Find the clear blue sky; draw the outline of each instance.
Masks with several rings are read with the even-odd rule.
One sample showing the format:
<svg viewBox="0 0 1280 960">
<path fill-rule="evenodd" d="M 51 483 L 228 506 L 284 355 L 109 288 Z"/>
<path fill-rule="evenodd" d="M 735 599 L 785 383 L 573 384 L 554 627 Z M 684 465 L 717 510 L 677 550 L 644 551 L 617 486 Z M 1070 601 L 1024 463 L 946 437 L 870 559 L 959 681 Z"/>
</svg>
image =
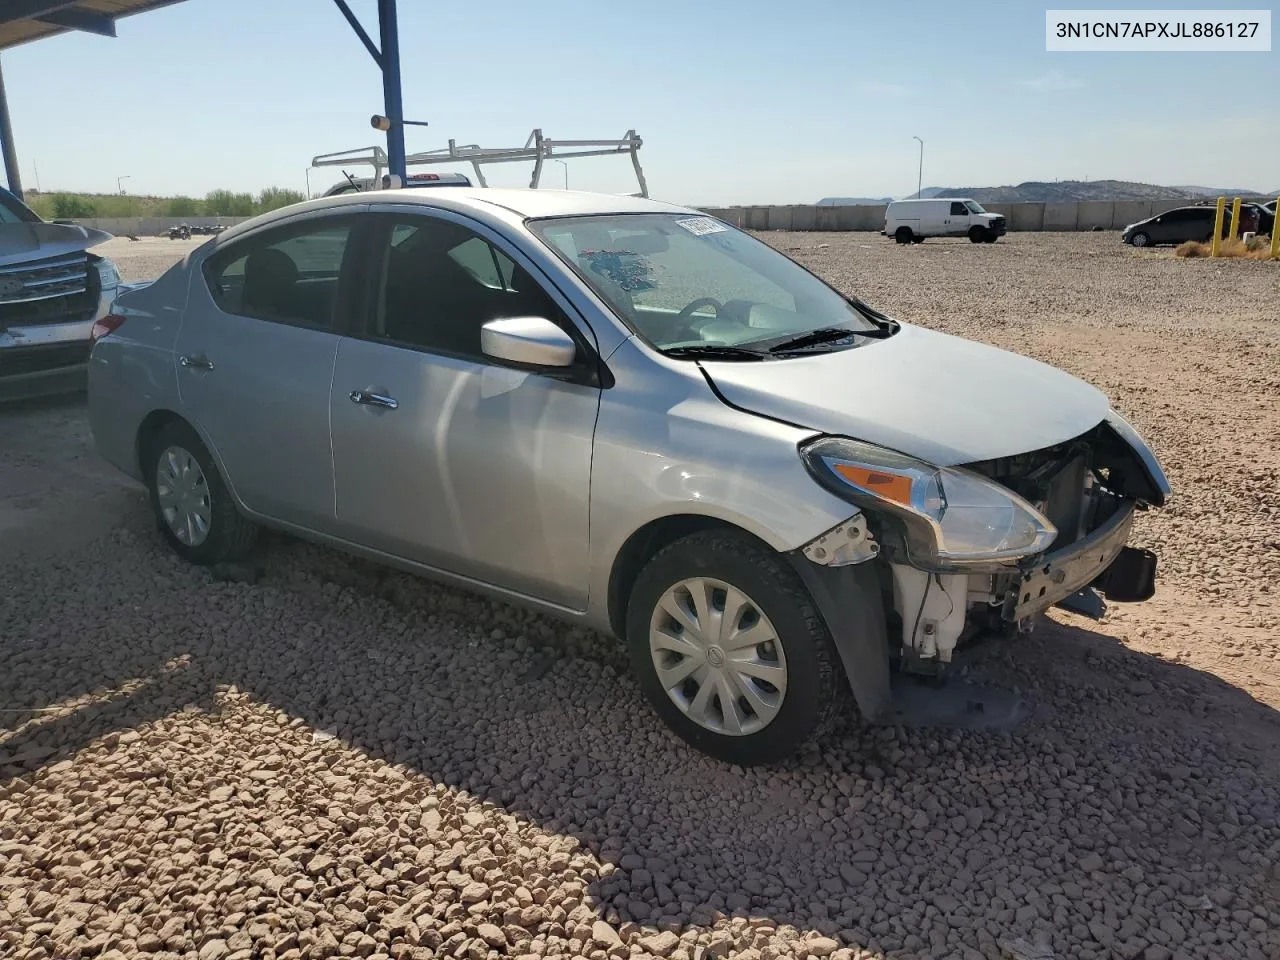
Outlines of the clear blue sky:
<svg viewBox="0 0 1280 960">
<path fill-rule="evenodd" d="M 1043 4 L 992 2 L 849 3 L 844 0 L 569 0 L 399 1 L 406 116 L 432 123 L 407 133 L 411 152 L 458 142 L 500 146 L 519 145 L 536 125 L 558 138 L 618 136 L 633 126 L 646 140 L 641 156 L 653 196 L 688 203 L 806 203 L 827 195 L 899 196 L 915 190 L 918 134 L 925 140 L 924 184 L 966 186 L 1091 177 L 1271 190 L 1280 187 L 1279 54 L 1046 53 Z M 71 33 L 5 51 L 2 61 L 25 185 L 44 188 L 113 191 L 121 174 L 128 192 L 201 195 L 215 187 L 255 191 L 269 184 L 304 188 L 304 170 L 314 154 L 381 142 L 367 117 L 382 110 L 380 80 L 371 59 L 330 0 L 191 0 L 118 22 L 118 39 Z M 571 186 L 620 193 L 636 189 L 625 158 L 572 162 Z M 523 185 L 528 166 L 494 167 L 494 185 Z M 353 0 L 352 6 L 377 37 L 373 0 Z M 316 170 L 313 187 L 328 186 L 335 174 Z M 563 169 L 552 164 L 547 179 L 558 183 Z"/>
</svg>

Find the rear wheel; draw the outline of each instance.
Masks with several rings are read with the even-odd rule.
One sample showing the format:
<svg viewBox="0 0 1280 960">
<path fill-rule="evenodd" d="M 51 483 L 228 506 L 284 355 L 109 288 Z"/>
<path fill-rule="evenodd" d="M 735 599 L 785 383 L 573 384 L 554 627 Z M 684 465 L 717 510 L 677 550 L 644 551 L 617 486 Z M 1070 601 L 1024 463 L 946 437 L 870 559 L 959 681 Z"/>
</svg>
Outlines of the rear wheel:
<svg viewBox="0 0 1280 960">
<path fill-rule="evenodd" d="M 770 550 L 744 534 L 709 530 L 683 538 L 658 552 L 643 569 L 633 587 L 627 613 L 627 638 L 633 667 L 647 698 L 669 727 L 692 746 L 718 759 L 744 765 L 773 762 L 792 754 L 805 742 L 818 736 L 833 717 L 844 684 L 831 635 L 795 571 Z"/>
<path fill-rule="evenodd" d="M 205 565 L 242 558 L 255 545 L 258 527 L 240 515 L 208 451 L 194 430 L 185 422 L 175 421 L 164 426 L 148 445 L 144 462 L 150 493 L 150 501 L 161 531 L 175 552 L 190 562 Z"/>
<path fill-rule="evenodd" d="M 897 243 L 905 245 L 911 243 L 913 239 L 913 233 L 909 227 L 903 226 L 897 229 L 894 236 Z"/>
</svg>

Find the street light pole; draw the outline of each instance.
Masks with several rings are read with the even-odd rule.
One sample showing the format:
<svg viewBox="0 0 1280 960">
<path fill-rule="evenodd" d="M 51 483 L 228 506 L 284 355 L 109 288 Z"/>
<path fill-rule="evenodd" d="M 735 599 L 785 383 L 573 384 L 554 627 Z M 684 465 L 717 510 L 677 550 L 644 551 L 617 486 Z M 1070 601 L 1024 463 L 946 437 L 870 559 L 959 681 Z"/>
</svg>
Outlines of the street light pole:
<svg viewBox="0 0 1280 960">
<path fill-rule="evenodd" d="M 569 179 L 567 162 L 560 160 L 554 160 L 554 162 L 561 164 L 564 170 L 564 189 L 569 190 Z"/>
<path fill-rule="evenodd" d="M 122 183 L 123 179 L 129 179 L 132 177 L 129 175 L 117 176 L 117 188 L 119 196 L 124 194 Z"/>
<path fill-rule="evenodd" d="M 917 199 L 921 199 L 922 187 L 922 178 L 923 150 L 924 142 L 919 136 L 912 137 L 920 143 L 919 155 L 918 178 Z"/>
</svg>

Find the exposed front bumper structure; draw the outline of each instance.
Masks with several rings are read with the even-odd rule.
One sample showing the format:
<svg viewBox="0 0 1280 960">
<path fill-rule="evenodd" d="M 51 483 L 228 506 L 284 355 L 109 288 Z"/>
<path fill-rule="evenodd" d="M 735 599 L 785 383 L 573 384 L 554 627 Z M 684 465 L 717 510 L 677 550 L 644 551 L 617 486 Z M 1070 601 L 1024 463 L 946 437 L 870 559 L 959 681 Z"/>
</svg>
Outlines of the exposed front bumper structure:
<svg viewBox="0 0 1280 960">
<path fill-rule="evenodd" d="M 1090 534 L 1060 550 L 1043 556 L 1035 567 L 1023 571 L 1018 581 L 1006 596 L 1002 612 L 1004 620 L 1017 622 L 1042 612 L 1093 583 L 1108 569 L 1126 546 L 1135 517 L 1135 506 L 1129 502 Z"/>
</svg>

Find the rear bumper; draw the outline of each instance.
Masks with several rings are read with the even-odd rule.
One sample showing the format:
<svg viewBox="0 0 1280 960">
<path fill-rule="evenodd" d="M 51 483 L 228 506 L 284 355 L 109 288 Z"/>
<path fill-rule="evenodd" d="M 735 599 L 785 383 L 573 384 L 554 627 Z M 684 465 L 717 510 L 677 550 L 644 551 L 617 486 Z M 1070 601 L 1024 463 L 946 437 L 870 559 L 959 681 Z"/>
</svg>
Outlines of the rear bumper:
<svg viewBox="0 0 1280 960">
<path fill-rule="evenodd" d="M 0 402 L 71 394 L 83 392 L 87 385 L 87 363 L 79 364 L 0 377 Z"/>
<path fill-rule="evenodd" d="M 1086 537 L 1060 550 L 1043 557 L 1037 566 L 1023 572 L 1019 581 L 1006 597 L 1003 609 L 1004 620 L 1019 621 L 1042 612 L 1093 583 L 1110 567 L 1127 543 L 1133 525 L 1135 506 L 1127 504 L 1101 526 Z"/>
</svg>

